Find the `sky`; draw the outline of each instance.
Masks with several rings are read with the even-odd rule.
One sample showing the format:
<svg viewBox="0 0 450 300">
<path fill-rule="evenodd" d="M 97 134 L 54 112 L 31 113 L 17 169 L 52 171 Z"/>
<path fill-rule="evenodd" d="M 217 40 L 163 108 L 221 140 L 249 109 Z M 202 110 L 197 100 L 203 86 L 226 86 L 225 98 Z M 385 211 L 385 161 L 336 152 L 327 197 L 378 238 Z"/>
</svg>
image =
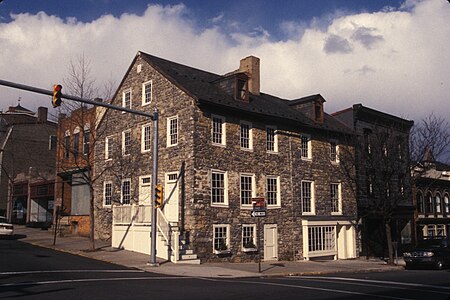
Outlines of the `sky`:
<svg viewBox="0 0 450 300">
<path fill-rule="evenodd" d="M 258 56 L 261 61 L 261 91 L 287 99 L 295 99 L 314 94 L 321 94 L 326 100 L 324 111 L 331 113 L 361 103 L 365 106 L 418 122 L 431 113 L 450 119 L 450 3 L 446 0 L 320 0 L 238 0 L 189 0 L 181 1 L 97 0 L 3 0 L 0 4 L 0 79 L 51 90 L 54 83 L 62 83 L 68 76 L 70 62 L 83 55 L 90 61 L 91 74 L 99 87 L 108 82 L 120 82 L 137 52 L 141 51 L 173 61 L 218 74 L 225 74 L 238 68 L 240 59 L 250 55 Z M 34 110 L 39 106 L 50 106 L 50 97 L 0 86 L 0 110 L 17 105 L 20 96 L 22 106 Z"/>
</svg>

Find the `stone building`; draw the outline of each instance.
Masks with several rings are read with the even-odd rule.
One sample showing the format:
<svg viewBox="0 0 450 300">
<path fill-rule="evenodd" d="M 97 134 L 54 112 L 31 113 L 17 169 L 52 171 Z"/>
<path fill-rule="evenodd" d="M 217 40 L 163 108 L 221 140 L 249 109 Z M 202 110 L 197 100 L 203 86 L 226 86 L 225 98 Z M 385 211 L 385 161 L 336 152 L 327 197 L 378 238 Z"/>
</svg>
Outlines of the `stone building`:
<svg viewBox="0 0 450 300">
<path fill-rule="evenodd" d="M 362 255 L 388 257 L 388 238 L 401 249 L 407 248 L 412 242 L 414 226 L 414 206 L 412 200 L 412 189 L 410 169 L 409 136 L 413 122 L 357 104 L 350 108 L 331 114 L 336 118 L 355 130 L 358 137 L 355 141 L 355 157 L 346 159 L 356 166 L 356 177 L 355 177 L 358 206 L 358 216 L 360 220 L 361 249 Z"/>
<path fill-rule="evenodd" d="M 85 236 L 89 236 L 90 230 L 90 211 L 92 181 L 94 177 L 94 158 L 95 134 L 96 107 L 89 108 L 82 107 L 73 110 L 69 117 L 65 114 L 61 114 L 58 121 L 58 140 L 56 156 L 56 200 L 57 211 L 58 225 L 62 232 Z"/>
<path fill-rule="evenodd" d="M 7 111 L 0 113 L 0 215 L 4 215 L 15 223 L 32 223 L 45 224 L 52 222 L 53 202 L 53 187 L 55 167 L 56 132 L 56 123 L 47 120 L 47 108 L 39 106 L 37 114 L 19 105 L 10 107 Z"/>
<path fill-rule="evenodd" d="M 294 260 L 327 257 L 337 259 L 356 257 L 356 200 L 340 170 L 339 151 L 349 146 L 343 142 L 354 132 L 324 112 L 325 99 L 319 94 L 290 101 L 260 91 L 260 78 L 259 59 L 251 56 L 241 60 L 239 69 L 224 75 L 218 75 L 138 52 L 126 73 L 113 99 L 113 104 L 152 113 L 156 107 L 159 111 L 159 165 L 158 182 L 164 186 L 164 206 L 158 210 L 158 229 L 164 237 L 166 228 L 179 233 L 179 238 L 166 239 L 166 243 L 179 243 L 188 249 L 175 260 L 196 256 L 203 261 L 249 261 L 255 258 L 254 248 L 260 250 L 263 260 Z M 104 239 L 112 236 L 113 246 L 148 253 L 148 231 L 150 224 L 145 206 L 149 204 L 152 167 L 152 122 L 140 116 L 116 111 L 107 111 L 99 128 L 106 127 L 104 142 L 95 149 L 110 165 L 96 188 L 97 206 L 103 206 L 96 213 L 97 234 Z M 264 198 L 267 204 L 266 217 L 252 217 L 252 200 L 255 196 Z M 158 248 L 158 256 L 174 259 L 173 251 L 178 247 L 167 250 Z M 160 220 L 166 220 L 165 224 L 159 224 Z"/>
<path fill-rule="evenodd" d="M 417 241 L 424 237 L 445 236 L 450 236 L 450 165 L 436 161 L 431 151 L 428 151 L 422 162 L 417 165 L 413 171 L 415 178 L 415 190 L 414 194 L 415 198 L 416 210 L 415 218 Z"/>
</svg>

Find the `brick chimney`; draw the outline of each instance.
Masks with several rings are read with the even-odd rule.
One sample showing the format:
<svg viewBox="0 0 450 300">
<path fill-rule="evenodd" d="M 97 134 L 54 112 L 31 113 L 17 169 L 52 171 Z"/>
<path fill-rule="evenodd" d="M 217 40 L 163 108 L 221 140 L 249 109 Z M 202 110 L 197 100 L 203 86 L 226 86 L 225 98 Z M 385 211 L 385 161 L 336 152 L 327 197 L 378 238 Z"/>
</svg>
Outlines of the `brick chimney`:
<svg viewBox="0 0 450 300">
<path fill-rule="evenodd" d="M 48 109 L 47 107 L 38 107 L 37 117 L 37 121 L 40 123 L 46 122 L 47 121 L 47 117 Z"/>
<path fill-rule="evenodd" d="M 249 92 L 253 94 L 254 95 L 260 95 L 260 59 L 254 56 L 249 56 L 240 60 L 240 66 L 239 71 L 241 72 L 245 72 L 249 76 L 248 85 Z"/>
</svg>

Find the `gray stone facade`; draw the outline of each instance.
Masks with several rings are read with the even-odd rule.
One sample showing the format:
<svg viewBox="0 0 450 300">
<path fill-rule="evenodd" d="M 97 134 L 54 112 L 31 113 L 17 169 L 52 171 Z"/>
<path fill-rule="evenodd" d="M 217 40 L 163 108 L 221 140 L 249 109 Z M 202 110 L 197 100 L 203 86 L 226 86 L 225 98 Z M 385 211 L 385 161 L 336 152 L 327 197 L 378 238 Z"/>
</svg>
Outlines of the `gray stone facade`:
<svg viewBox="0 0 450 300">
<path fill-rule="evenodd" d="M 351 255 L 337 246 L 346 248 L 341 236 L 347 234 L 351 245 L 355 245 L 356 200 L 339 170 L 339 162 L 332 162 L 330 158 L 331 141 L 345 141 L 344 136 L 352 133 L 342 127 L 334 127 L 328 115 L 326 124 L 316 124 L 312 120 L 305 124 L 291 118 L 284 118 L 281 113 L 268 114 L 257 107 L 259 97 L 273 98 L 251 94 L 249 103 L 233 102 L 238 100 L 227 98 L 213 82 L 219 76 L 138 53 L 125 76 L 113 100 L 113 104 L 122 105 L 122 93 L 131 89 L 132 108 L 150 113 L 157 107 L 159 111 L 159 168 L 158 181 L 164 183 L 168 172 L 178 173 L 180 177 L 178 188 L 179 198 L 178 224 L 187 243 L 203 261 L 252 261 L 256 255 L 244 253 L 242 239 L 243 225 L 254 225 L 254 239 L 260 234 L 259 246 L 264 259 L 295 260 L 314 257 L 311 245 L 306 256 L 304 241 L 313 241 L 304 228 L 321 227 L 315 231 L 323 238 L 329 238 L 335 251 L 335 258 L 348 258 L 356 256 L 356 249 L 351 250 Z M 115 203 L 120 203 L 120 179 L 130 178 L 132 186 L 132 201 L 138 204 L 139 176 L 151 174 L 151 151 L 141 153 L 142 126 L 151 122 L 141 117 L 115 111 L 108 111 L 101 126 L 107 126 L 106 136 L 115 136 L 116 154 L 120 151 L 121 131 L 132 130 L 132 154 L 124 158 L 119 155 L 110 162 L 119 166 L 104 174 L 104 180 L 97 181 L 96 194 L 97 203 L 96 224 L 98 237 L 109 238 L 111 230 L 111 208 L 103 205 L 103 181 L 113 181 Z M 251 216 L 252 205 L 241 203 L 241 174 L 251 178 L 252 197 L 267 197 L 267 177 L 277 183 L 275 204 L 268 206 L 266 217 L 260 218 L 260 232 L 256 226 L 258 219 Z M 230 254 L 223 257 L 214 253 L 215 230 L 217 226 L 225 226 Z M 213 203 L 212 172 L 224 174 L 224 185 L 225 203 Z M 302 201 L 301 196 L 302 180 L 312 183 L 312 213 L 302 213 Z M 215 145 L 212 141 L 213 116 L 222 118 L 224 143 Z M 177 116 L 178 141 L 176 145 L 168 146 L 168 118 Z M 340 212 L 331 212 L 330 183 L 339 184 Z M 245 149 L 241 148 L 241 122 L 250 125 L 252 147 Z M 266 125 L 276 128 L 277 151 L 266 151 L 267 135 Z M 142 106 L 143 83 L 152 81 L 152 102 Z M 301 158 L 302 137 L 306 135 L 309 139 L 310 158 Z M 270 233 L 276 239 L 271 258 L 265 254 Z M 285 100 L 274 99 L 275 103 L 268 103 L 268 108 L 276 110 L 279 105 L 287 106 Z M 225 99 L 223 104 L 208 102 L 202 94 L 211 93 L 211 99 Z M 105 156 L 105 144 L 97 146 L 97 155 Z M 333 232 L 326 236 L 325 231 L 324 226 L 329 226 Z M 287 108 L 292 115 L 302 114 L 294 109 Z M 347 225 L 349 231 L 339 231 Z M 210 76 L 214 80 L 206 81 L 206 76 Z M 339 147 L 348 147 L 339 143 Z"/>
</svg>

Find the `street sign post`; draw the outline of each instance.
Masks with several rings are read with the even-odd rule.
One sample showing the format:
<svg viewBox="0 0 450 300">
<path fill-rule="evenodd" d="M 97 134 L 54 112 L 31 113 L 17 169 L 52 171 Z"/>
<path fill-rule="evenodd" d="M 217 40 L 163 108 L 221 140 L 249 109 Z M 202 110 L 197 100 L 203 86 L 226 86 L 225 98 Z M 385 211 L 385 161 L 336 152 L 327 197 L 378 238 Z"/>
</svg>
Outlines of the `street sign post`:
<svg viewBox="0 0 450 300">
<path fill-rule="evenodd" d="M 258 230 L 257 231 L 258 251 L 258 272 L 261 273 L 261 244 L 262 246 L 261 239 L 261 230 L 260 217 L 266 217 L 266 201 L 264 197 L 254 197 L 253 199 L 252 197 L 252 202 L 253 208 L 251 214 L 252 217 L 257 217 L 257 226 Z"/>
</svg>

